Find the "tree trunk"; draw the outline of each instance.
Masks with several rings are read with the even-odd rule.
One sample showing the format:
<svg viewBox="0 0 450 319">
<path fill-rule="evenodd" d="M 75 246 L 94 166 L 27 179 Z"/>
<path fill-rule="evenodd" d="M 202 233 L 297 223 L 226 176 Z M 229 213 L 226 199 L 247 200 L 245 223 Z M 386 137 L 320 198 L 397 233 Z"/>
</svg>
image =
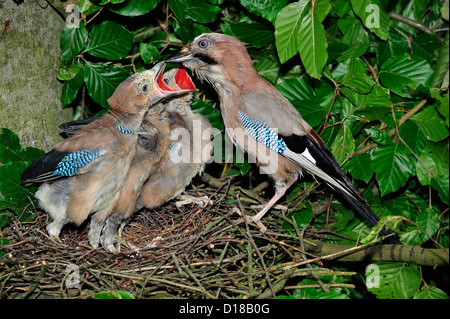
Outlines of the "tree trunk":
<svg viewBox="0 0 450 319">
<path fill-rule="evenodd" d="M 59 39 L 65 21 L 44 1 L 25 0 L 21 5 L 10 0 L 0 1 L 0 128 L 6 127 L 18 134 L 23 146 L 33 146 L 48 151 L 60 138 L 58 125 L 71 119 L 72 113 L 70 109 L 63 109 L 60 100 L 62 85 L 56 78 L 59 66 L 60 48 Z M 38 2 L 47 8 L 40 8 Z"/>
</svg>

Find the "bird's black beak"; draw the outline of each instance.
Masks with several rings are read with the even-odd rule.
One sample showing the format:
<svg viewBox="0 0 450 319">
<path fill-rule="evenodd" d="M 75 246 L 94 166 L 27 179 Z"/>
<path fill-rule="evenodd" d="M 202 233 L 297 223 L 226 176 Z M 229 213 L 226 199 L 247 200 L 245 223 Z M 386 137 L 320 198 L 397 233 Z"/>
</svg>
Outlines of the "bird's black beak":
<svg viewBox="0 0 450 319">
<path fill-rule="evenodd" d="M 185 53 L 179 54 L 173 57 L 166 60 L 165 62 L 168 63 L 182 63 L 186 62 L 191 61 L 196 58 L 193 57 L 191 52 L 189 52 Z"/>
</svg>

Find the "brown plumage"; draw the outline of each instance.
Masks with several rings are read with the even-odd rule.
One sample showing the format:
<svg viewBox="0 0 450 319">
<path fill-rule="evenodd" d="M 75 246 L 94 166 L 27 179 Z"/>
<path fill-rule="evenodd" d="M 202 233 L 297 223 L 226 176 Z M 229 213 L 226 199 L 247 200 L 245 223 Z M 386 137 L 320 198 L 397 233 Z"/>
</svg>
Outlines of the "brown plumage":
<svg viewBox="0 0 450 319">
<path fill-rule="evenodd" d="M 105 249 L 114 252 L 118 251 L 119 247 L 114 247 L 117 237 L 121 237 L 121 231 L 133 214 L 143 206 L 155 208 L 163 204 L 168 200 L 178 195 L 190 182 L 193 176 L 203 169 L 204 165 L 195 163 L 173 163 L 170 156 L 174 143 L 171 139 L 171 132 L 178 128 L 184 128 L 192 133 L 192 119 L 203 118 L 209 125 L 209 122 L 200 115 L 196 115 L 189 109 L 192 93 L 185 93 L 180 98 L 178 96 L 161 103 L 146 115 L 141 129 L 147 133 L 142 134 L 138 140 L 136 153 L 124 184 L 120 192 L 120 196 L 117 204 L 104 222 L 104 228 L 101 235 L 101 243 Z M 195 90 L 194 85 L 184 69 L 172 69 L 163 75 L 164 80 L 174 91 L 183 92 Z M 187 141 L 188 145 L 183 145 L 186 149 L 192 145 L 192 137 L 190 134 Z M 187 143 L 183 139 L 180 143 Z"/>
<path fill-rule="evenodd" d="M 36 194 L 40 206 L 50 214 L 52 221 L 46 228 L 50 236 L 58 237 L 62 227 L 69 222 L 79 225 L 91 214 L 95 213 L 101 216 L 107 216 L 115 206 L 122 186 L 135 153 L 138 136 L 136 133 L 140 127 L 144 116 L 148 109 L 167 95 L 176 93 L 161 82 L 164 64 L 160 63 L 150 70 L 135 74 L 120 84 L 108 101 L 111 107 L 110 111 L 101 118 L 83 127 L 74 135 L 60 142 L 49 152 L 28 167 L 24 172 L 21 179 L 23 184 L 43 183 Z M 95 244 L 98 240 L 95 232 L 90 232 L 89 237 L 91 242 Z"/>
<path fill-rule="evenodd" d="M 179 56 L 166 60 L 166 62 L 181 63 L 192 70 L 199 78 L 208 82 L 213 86 L 219 95 L 221 111 L 228 135 L 237 147 L 247 152 L 250 158 L 255 159 L 257 165 L 275 181 L 275 195 L 260 212 L 248 219 L 257 223 L 261 229 L 266 230 L 259 220 L 277 202 L 304 171 L 322 179 L 374 226 L 379 219 L 370 209 L 367 202 L 344 173 L 326 145 L 309 124 L 305 121 L 294 107 L 276 88 L 257 73 L 243 44 L 236 38 L 222 34 L 213 33 L 200 35 L 184 48 Z M 382 235 L 392 232 L 383 228 Z M 391 241 L 398 242 L 395 238 Z"/>
<path fill-rule="evenodd" d="M 158 207 L 182 193 L 187 185 L 189 185 L 193 177 L 202 172 L 211 155 L 211 144 L 210 140 L 211 130 L 211 125 L 207 119 L 201 115 L 193 113 L 190 107 L 191 96 L 172 100 L 166 108 L 169 114 L 169 120 L 172 138 L 171 148 L 165 153 L 160 165 L 159 169 L 152 174 L 149 179 L 144 185 L 137 203 L 137 208 L 146 207 L 152 209 Z M 182 156 L 179 156 L 179 152 L 182 152 Z"/>
<path fill-rule="evenodd" d="M 139 136 L 134 157 L 121 190 L 117 203 L 108 216 L 95 214 L 91 223 L 91 227 L 98 235 L 93 237 L 98 239 L 105 249 L 112 252 L 117 252 L 121 246 L 115 244 L 123 228 L 134 213 L 144 206 L 150 208 L 158 207 L 181 193 L 195 175 L 202 171 L 211 154 L 210 139 L 210 125 L 208 120 L 202 116 L 192 112 L 190 108 L 192 93 L 184 93 L 196 89 L 184 68 L 170 70 L 163 75 L 163 80 L 169 87 L 178 92 L 184 92 L 183 95 L 166 100 L 153 107 L 145 116 L 139 131 Z M 72 134 L 88 123 L 98 120 L 102 116 L 84 120 L 65 123 L 59 126 L 68 133 Z M 200 155 L 204 149 L 204 156 L 200 158 Z M 182 158 L 178 158 L 179 153 L 183 154 Z"/>
</svg>

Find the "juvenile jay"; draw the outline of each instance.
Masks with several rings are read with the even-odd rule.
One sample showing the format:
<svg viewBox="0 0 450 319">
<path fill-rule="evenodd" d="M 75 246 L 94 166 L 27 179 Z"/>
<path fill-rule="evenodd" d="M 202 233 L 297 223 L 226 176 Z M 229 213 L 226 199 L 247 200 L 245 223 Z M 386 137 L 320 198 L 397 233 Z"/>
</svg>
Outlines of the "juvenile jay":
<svg viewBox="0 0 450 319">
<path fill-rule="evenodd" d="M 98 220 L 104 219 L 109 215 L 116 204 L 131 163 L 135 155 L 137 142 L 142 121 L 148 109 L 159 102 L 164 98 L 177 92 L 169 88 L 162 79 L 164 63 L 159 63 L 149 70 L 133 75 L 119 85 L 108 101 L 111 108 L 109 112 L 97 120 L 84 126 L 72 136 L 56 144 L 53 149 L 29 166 L 23 173 L 21 177 L 22 184 L 26 186 L 36 183 L 43 183 L 35 195 L 40 205 L 52 217 L 52 222 L 46 227 L 50 236 L 58 238 L 62 227 L 69 222 L 79 225 L 90 215 L 95 213 L 94 223 L 89 232 L 89 239 L 91 243 L 98 243 Z"/>
<path fill-rule="evenodd" d="M 100 236 L 100 242 L 105 249 L 112 252 L 118 252 L 121 245 L 115 246 L 116 239 L 121 236 L 121 231 L 133 214 L 143 207 L 154 208 L 158 207 L 181 193 L 195 175 L 202 171 L 210 155 L 210 123 L 206 118 L 191 111 L 190 106 L 192 95 L 189 91 L 196 89 L 184 68 L 170 70 L 163 75 L 163 80 L 169 87 L 178 92 L 187 92 L 183 95 L 168 99 L 148 111 L 140 128 L 149 134 L 139 135 L 136 154 L 132 162 L 118 201 L 111 213 L 104 222 L 104 227 Z M 96 120 L 102 116 L 92 117 L 92 118 L 65 123 L 60 126 L 66 133 L 72 134 L 91 121 Z M 187 156 L 182 162 L 171 156 L 172 152 L 185 151 Z M 205 157 L 194 156 L 194 151 L 199 152 L 204 151 Z M 141 191 L 141 185 L 145 183 Z M 195 136 L 199 139 L 194 141 Z M 180 137 L 177 133 L 181 133 Z"/>
<path fill-rule="evenodd" d="M 222 34 L 213 33 L 200 35 L 182 49 L 179 55 L 165 61 L 169 63 L 180 63 L 192 70 L 202 80 L 209 82 L 218 93 L 221 111 L 227 134 L 237 147 L 247 152 L 250 158 L 254 159 L 262 171 L 268 173 L 275 182 L 275 194 L 259 213 L 246 219 L 257 223 L 264 232 L 265 228 L 260 220 L 304 171 L 322 179 L 345 200 L 372 225 L 376 225 L 380 218 L 369 208 L 368 203 L 342 170 L 333 155 L 320 137 L 301 116 L 290 102 L 272 85 L 260 76 L 253 66 L 251 59 L 242 43 L 236 38 Z M 380 234 L 384 236 L 393 232 L 383 228 Z M 398 242 L 392 235 L 388 240 Z"/>
<path fill-rule="evenodd" d="M 195 176 L 203 171 L 206 164 L 211 157 L 212 144 L 210 139 L 211 135 L 211 125 L 208 119 L 201 115 L 193 112 L 190 108 L 192 100 L 192 93 L 179 97 L 170 99 L 166 106 L 166 110 L 169 115 L 169 122 L 171 133 L 171 143 L 170 148 L 164 155 L 159 168 L 150 177 L 143 187 L 137 203 L 137 208 L 146 207 L 151 209 L 156 208 L 168 201 L 180 195 Z M 164 79 L 167 80 L 169 86 L 175 89 L 182 88 L 187 85 L 179 75 L 178 77 L 179 72 L 172 76 L 171 70 L 164 74 Z"/>
<path fill-rule="evenodd" d="M 194 114 L 190 108 L 192 93 L 185 94 L 168 99 L 162 106 L 165 111 L 152 117 L 146 116 L 144 122 L 158 130 L 158 139 L 151 144 L 143 144 L 140 137 L 138 144 L 138 151 L 126 179 L 134 182 L 140 178 L 144 183 L 140 192 L 133 191 L 133 202 L 131 202 L 127 189 L 122 188 L 119 202 L 114 209 L 112 214 L 107 218 L 102 236 L 102 243 L 105 249 L 114 252 L 118 252 L 121 246 L 113 246 L 116 239 L 121 237 L 122 229 L 136 212 L 144 206 L 151 209 L 159 207 L 169 200 L 179 195 L 190 182 L 194 176 L 204 169 L 205 161 L 210 157 L 200 157 L 198 161 L 194 161 L 193 153 L 195 146 L 208 151 L 204 144 L 210 141 L 210 131 L 206 130 L 211 127 L 208 120 L 200 115 Z M 184 68 L 170 70 L 163 75 L 163 79 L 172 89 L 182 92 L 196 89 Z M 189 156 L 180 162 L 170 155 L 174 152 L 180 151 Z M 205 140 L 201 139 L 194 141 L 194 129 L 200 130 L 201 133 L 205 132 Z M 182 139 L 178 138 L 177 129 L 181 129 Z M 148 169 L 144 177 L 141 172 Z M 127 203 L 126 209 L 123 203 Z"/>
</svg>

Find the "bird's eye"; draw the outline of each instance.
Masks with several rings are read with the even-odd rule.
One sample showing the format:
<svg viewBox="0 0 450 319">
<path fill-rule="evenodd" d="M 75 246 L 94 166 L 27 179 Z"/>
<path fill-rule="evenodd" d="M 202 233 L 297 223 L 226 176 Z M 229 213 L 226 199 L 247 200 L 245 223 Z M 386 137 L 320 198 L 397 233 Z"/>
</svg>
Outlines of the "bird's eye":
<svg viewBox="0 0 450 319">
<path fill-rule="evenodd" d="M 207 40 L 201 40 L 198 44 L 199 47 L 203 49 L 207 47 L 209 43 Z"/>
<path fill-rule="evenodd" d="M 169 82 L 169 79 L 167 78 L 163 78 L 163 80 L 168 86 Z"/>
<path fill-rule="evenodd" d="M 144 84 L 141 89 L 142 89 L 142 92 L 147 92 L 148 90 L 148 85 L 146 84 Z"/>
</svg>

